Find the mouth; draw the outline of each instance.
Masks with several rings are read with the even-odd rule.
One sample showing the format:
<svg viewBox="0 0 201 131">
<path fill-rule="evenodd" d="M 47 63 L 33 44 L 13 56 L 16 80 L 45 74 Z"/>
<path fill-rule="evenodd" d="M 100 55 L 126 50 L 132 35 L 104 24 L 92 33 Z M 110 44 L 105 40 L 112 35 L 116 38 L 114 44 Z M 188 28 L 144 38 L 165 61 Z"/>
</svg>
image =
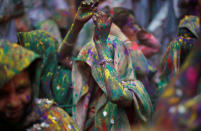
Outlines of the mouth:
<svg viewBox="0 0 201 131">
<path fill-rule="evenodd" d="M 18 111 L 6 112 L 5 114 L 6 118 L 10 121 L 16 122 L 19 121 L 22 116 L 22 110 L 16 110 Z"/>
</svg>

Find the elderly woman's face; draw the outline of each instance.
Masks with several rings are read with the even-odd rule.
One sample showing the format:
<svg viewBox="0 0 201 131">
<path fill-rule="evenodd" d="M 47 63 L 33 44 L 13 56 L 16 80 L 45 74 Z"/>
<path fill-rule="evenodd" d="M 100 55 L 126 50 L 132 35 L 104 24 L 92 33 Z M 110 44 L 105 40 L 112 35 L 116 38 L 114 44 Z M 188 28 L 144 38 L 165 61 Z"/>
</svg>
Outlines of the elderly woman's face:
<svg viewBox="0 0 201 131">
<path fill-rule="evenodd" d="M 9 123 L 15 124 L 21 120 L 29 103 L 30 103 L 31 93 L 31 84 L 28 71 L 24 71 L 20 73 L 13 78 L 0 89 L 0 119 L 8 122 Z"/>
</svg>

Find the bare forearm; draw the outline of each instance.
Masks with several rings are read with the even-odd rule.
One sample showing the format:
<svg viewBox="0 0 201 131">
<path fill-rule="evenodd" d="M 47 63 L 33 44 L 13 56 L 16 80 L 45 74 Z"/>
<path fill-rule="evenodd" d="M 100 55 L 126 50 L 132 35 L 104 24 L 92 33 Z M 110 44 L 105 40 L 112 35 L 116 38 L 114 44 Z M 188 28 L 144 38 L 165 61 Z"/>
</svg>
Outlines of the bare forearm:
<svg viewBox="0 0 201 131">
<path fill-rule="evenodd" d="M 61 46 L 60 46 L 58 54 L 59 54 L 59 61 L 61 61 L 67 57 L 71 57 L 72 51 L 75 44 L 80 31 L 81 31 L 81 30 L 83 26 L 84 25 L 76 21 L 75 20 L 73 24 L 72 24 L 70 29 L 66 35 L 63 41 L 62 42 Z"/>
</svg>

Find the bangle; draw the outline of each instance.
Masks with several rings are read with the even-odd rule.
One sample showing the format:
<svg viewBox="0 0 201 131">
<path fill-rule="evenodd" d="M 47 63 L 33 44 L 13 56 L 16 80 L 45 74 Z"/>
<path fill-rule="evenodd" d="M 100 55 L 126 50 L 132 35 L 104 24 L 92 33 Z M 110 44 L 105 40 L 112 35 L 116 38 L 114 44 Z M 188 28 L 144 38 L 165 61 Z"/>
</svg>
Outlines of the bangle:
<svg viewBox="0 0 201 131">
<path fill-rule="evenodd" d="M 64 48 L 64 49 L 68 47 L 70 47 L 70 48 L 74 46 L 74 44 L 73 43 L 69 43 L 65 42 L 67 43 L 62 43 L 60 46 L 60 48 Z"/>
<path fill-rule="evenodd" d="M 72 43 L 68 43 L 66 44 L 65 45 L 65 46 L 72 47 L 75 45 Z"/>
<path fill-rule="evenodd" d="M 111 59 L 104 59 L 100 61 L 99 64 L 100 65 L 104 65 L 106 63 L 112 63 L 114 61 Z"/>
</svg>

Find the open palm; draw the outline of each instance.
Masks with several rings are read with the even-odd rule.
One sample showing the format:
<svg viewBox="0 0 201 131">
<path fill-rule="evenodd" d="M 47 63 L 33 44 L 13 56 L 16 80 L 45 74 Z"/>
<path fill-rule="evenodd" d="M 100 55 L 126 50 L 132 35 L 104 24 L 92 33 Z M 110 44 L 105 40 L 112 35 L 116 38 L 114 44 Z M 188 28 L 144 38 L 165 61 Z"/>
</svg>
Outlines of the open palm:
<svg viewBox="0 0 201 131">
<path fill-rule="evenodd" d="M 98 4 L 98 0 L 84 0 L 81 4 L 79 8 L 78 9 L 75 19 L 76 20 L 83 23 L 87 22 L 93 15 L 96 10 L 96 8 Z"/>
<path fill-rule="evenodd" d="M 111 28 L 112 21 L 111 17 L 109 17 L 103 12 L 97 12 L 93 17 L 94 24 L 95 24 L 94 39 L 104 41 L 102 40 L 106 40 L 110 32 L 110 28 Z"/>
</svg>

